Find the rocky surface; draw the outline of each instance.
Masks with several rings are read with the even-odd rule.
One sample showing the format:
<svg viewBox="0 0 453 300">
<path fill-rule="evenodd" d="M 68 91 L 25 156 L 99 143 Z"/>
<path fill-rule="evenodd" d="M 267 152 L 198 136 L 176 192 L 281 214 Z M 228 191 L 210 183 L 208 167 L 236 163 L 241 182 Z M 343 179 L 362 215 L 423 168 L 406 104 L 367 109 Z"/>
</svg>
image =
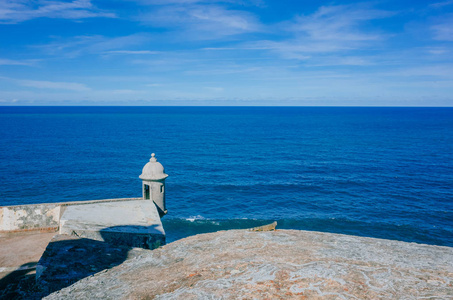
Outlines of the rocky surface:
<svg viewBox="0 0 453 300">
<path fill-rule="evenodd" d="M 39 261 L 36 268 L 36 280 L 38 293 L 28 296 L 38 298 L 59 290 L 68 286 L 86 277 L 121 264 L 128 259 L 130 259 L 140 254 L 146 250 L 139 248 L 132 248 L 120 244 L 116 245 L 95 240 L 65 235 L 55 235 L 50 242 Z"/>
<path fill-rule="evenodd" d="M 144 251 L 139 255 L 117 266 L 81 280 L 71 286 L 49 295 L 46 299 L 252 299 L 420 299 L 453 299 L 453 248 L 325 233 L 290 230 L 281 230 L 270 232 L 254 232 L 242 230 L 234 230 L 193 236 L 152 251 Z"/>
</svg>

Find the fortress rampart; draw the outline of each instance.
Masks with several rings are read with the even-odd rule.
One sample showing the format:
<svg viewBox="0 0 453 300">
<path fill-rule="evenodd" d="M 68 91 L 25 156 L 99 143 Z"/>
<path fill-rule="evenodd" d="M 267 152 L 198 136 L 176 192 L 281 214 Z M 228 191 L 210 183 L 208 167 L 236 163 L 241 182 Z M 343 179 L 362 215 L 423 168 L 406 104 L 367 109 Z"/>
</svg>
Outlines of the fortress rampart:
<svg viewBox="0 0 453 300">
<path fill-rule="evenodd" d="M 47 203 L 23 205 L 5 206 L 0 207 L 0 234 L 34 231 L 58 231 L 60 224 L 60 219 L 67 207 L 81 205 L 106 203 L 128 201 L 139 200 L 142 198 L 120 198 L 116 199 L 91 200 L 83 201 L 64 202 L 54 203 Z"/>
</svg>

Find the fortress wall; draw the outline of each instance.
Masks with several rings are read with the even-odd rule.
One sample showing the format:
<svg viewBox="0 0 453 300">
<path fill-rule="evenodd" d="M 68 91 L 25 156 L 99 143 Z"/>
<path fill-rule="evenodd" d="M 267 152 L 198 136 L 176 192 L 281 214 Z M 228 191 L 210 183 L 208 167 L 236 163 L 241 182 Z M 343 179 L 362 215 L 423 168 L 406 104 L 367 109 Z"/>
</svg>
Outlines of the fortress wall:
<svg viewBox="0 0 453 300">
<path fill-rule="evenodd" d="M 130 201 L 142 199 L 143 198 L 120 198 L 118 199 L 94 200 L 70 202 L 50 203 L 34 204 L 26 205 L 6 206 L 0 207 L 0 233 L 5 232 L 16 232 L 37 230 L 46 231 L 54 231 L 58 230 L 60 219 L 66 207 L 70 206 L 109 202 L 126 201 Z"/>
<path fill-rule="evenodd" d="M 61 208 L 60 204 L 52 204 L 47 203 L 45 204 L 23 205 L 15 206 L 0 207 L 0 231 L 15 231 L 51 228 L 58 228 L 60 212 Z"/>
</svg>

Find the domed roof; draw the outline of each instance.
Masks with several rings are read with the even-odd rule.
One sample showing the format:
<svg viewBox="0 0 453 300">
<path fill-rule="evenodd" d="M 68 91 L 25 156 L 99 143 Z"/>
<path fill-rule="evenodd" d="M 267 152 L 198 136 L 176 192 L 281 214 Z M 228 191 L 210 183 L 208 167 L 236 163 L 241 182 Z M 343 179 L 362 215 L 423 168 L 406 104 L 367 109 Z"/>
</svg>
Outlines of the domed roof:
<svg viewBox="0 0 453 300">
<path fill-rule="evenodd" d="M 155 157 L 155 156 L 154 152 L 153 154 L 152 152 L 150 161 L 145 165 L 139 178 L 143 180 L 160 180 L 165 179 L 169 175 L 165 174 L 163 166 L 159 163 Z"/>
</svg>

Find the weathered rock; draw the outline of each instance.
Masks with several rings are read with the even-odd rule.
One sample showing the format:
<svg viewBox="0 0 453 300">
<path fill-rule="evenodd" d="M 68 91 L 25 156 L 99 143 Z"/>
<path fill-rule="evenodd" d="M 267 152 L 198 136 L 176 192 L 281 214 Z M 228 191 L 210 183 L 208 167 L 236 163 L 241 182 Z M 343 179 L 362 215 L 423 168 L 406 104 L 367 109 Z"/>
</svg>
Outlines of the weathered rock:
<svg viewBox="0 0 453 300">
<path fill-rule="evenodd" d="M 302 299 L 306 298 L 341 299 L 409 299 L 430 298 L 445 299 L 453 297 L 453 248 L 334 234 L 291 230 L 281 230 L 270 232 L 251 232 L 244 229 L 193 236 L 167 245 L 153 251 L 148 251 L 114 268 L 83 279 L 69 287 L 50 295 L 46 299 L 183 299 Z"/>
</svg>

